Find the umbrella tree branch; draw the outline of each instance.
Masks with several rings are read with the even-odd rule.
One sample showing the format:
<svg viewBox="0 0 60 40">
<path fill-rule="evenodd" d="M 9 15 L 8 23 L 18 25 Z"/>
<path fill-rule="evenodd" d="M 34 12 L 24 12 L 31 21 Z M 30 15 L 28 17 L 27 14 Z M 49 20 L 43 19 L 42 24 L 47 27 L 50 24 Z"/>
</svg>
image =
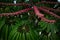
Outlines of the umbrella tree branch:
<svg viewBox="0 0 60 40">
<path fill-rule="evenodd" d="M 44 14 L 40 13 L 37 7 L 35 6 L 33 6 L 34 11 L 36 15 L 40 18 L 42 19 L 40 20 L 42 20 L 49 23 L 54 23 L 56 21 L 54 20 L 50 20 L 44 17 Z"/>
<path fill-rule="evenodd" d="M 49 23 L 55 23 L 57 21 L 53 20 L 50 20 L 44 17 L 41 17 L 41 20 Z"/>
<path fill-rule="evenodd" d="M 52 23 L 56 21 L 54 20 L 49 20 L 43 16 L 45 15 L 41 13 L 40 13 L 37 7 L 35 6 L 33 6 L 34 11 L 36 15 L 40 18 L 42 18 L 40 19 L 47 22 L 51 22 L 49 23 L 53 22 Z M 11 13 L 4 13 L 0 14 L 0 16 L 7 16 L 18 15 L 22 13 L 27 12 L 30 10 L 32 10 L 32 8 L 29 8 L 15 12 Z M 26 5 L 31 6 L 31 4 L 21 3 L 14 4 L 12 3 L 7 3 L 9 4 L 5 3 L 0 3 L 0 5 L 5 5 L 9 6 L 7 5 L 12 6 L 25 6 Z M 41 7 L 39 9 L 50 14 L 55 17 L 60 18 L 60 16 L 57 15 L 52 12 L 49 12 L 48 10 Z M 39 2 L 35 4 L 43 3 L 47 3 L 48 5 L 48 3 L 52 4 L 56 4 L 58 2 L 45 2 L 41 1 L 43 2 Z M 60 3 L 59 2 L 59 4 L 60 4 Z"/>
<path fill-rule="evenodd" d="M 6 3 L 0 2 L 0 5 L 12 6 L 21 6 L 22 4 L 22 6 L 26 5 L 31 6 L 31 4 L 21 3 L 15 3 L 17 4 L 11 3 Z M 46 1 L 43 1 L 35 3 L 37 4 L 41 4 L 39 3 L 48 4 L 60 4 L 59 2 L 50 2 L 48 1 L 44 2 Z"/>
<path fill-rule="evenodd" d="M 40 13 L 37 7 L 35 6 L 33 6 L 33 8 L 35 12 L 36 15 L 40 18 L 41 18 L 41 20 L 51 23 L 54 23 L 56 21 L 54 20 L 49 20 L 44 17 L 44 14 Z M 26 9 L 15 12 L 11 13 L 4 13 L 0 14 L 0 16 L 9 16 L 18 15 L 22 13 L 27 12 L 30 10 L 32 10 L 32 8 L 28 8 Z"/>
<path fill-rule="evenodd" d="M 42 2 L 38 2 L 35 4 L 41 4 L 39 3 L 48 4 L 60 4 L 59 2 L 55 2 L 45 1 L 40 1 Z"/>
<path fill-rule="evenodd" d="M 11 3 L 6 3 L 0 2 L 0 5 L 5 6 L 3 5 L 8 6 L 23 6 L 27 5 L 30 6 L 30 4 L 22 3 L 15 3 L 17 4 Z"/>
<path fill-rule="evenodd" d="M 4 13 L 0 14 L 0 16 L 7 16 L 18 15 L 22 13 L 27 12 L 33 8 L 26 8 L 26 9 L 15 12 L 11 13 Z"/>
<path fill-rule="evenodd" d="M 49 8 L 44 6 L 42 6 L 43 8 L 48 10 L 60 12 L 60 10 L 58 9 Z"/>
<path fill-rule="evenodd" d="M 52 12 L 48 11 L 50 10 L 45 9 L 42 7 L 39 8 L 39 9 L 47 13 L 48 14 L 49 14 L 59 19 L 60 19 L 60 16 L 57 15 Z"/>
</svg>

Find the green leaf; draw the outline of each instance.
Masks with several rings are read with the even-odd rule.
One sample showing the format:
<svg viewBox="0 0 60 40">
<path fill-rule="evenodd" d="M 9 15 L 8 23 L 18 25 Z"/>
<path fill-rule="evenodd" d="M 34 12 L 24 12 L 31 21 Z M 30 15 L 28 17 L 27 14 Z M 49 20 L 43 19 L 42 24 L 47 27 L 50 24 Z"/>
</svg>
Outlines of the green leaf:
<svg viewBox="0 0 60 40">
<path fill-rule="evenodd" d="M 5 18 L 0 18 L 0 30 L 2 28 L 5 23 Z"/>
</svg>

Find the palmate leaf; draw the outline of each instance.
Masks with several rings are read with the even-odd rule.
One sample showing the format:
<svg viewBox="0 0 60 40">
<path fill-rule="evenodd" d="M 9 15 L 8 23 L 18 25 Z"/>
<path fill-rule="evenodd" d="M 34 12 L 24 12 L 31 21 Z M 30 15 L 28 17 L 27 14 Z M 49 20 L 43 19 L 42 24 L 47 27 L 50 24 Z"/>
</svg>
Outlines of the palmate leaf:
<svg viewBox="0 0 60 40">
<path fill-rule="evenodd" d="M 5 22 L 6 24 L 3 25 L 3 27 L 2 27 L 2 32 L 1 33 L 2 34 L 1 37 L 3 40 L 17 40 L 17 39 L 20 40 L 21 39 L 21 40 L 26 40 L 27 39 L 28 40 L 29 39 L 29 40 L 34 40 L 34 38 L 37 39 L 36 37 L 37 37 L 37 32 L 35 31 L 34 30 L 32 31 L 31 29 L 29 32 L 26 33 L 25 32 L 21 33 L 17 31 L 18 27 L 24 24 L 30 25 L 31 28 L 33 26 L 33 22 L 31 26 L 31 22 L 30 22 L 31 20 L 30 20 L 24 17 L 21 19 L 16 16 L 16 17 L 9 17 L 9 18 L 6 18 Z M 10 22 L 10 19 L 11 21 L 14 21 L 15 19 L 16 23 L 14 24 Z M 27 39 L 26 34 L 29 33 L 30 36 L 29 36 L 29 38 Z M 22 19 L 25 19 L 25 20 L 22 20 Z M 32 35 L 34 36 L 32 37 Z M 24 38 L 24 39 L 23 39 Z M 25 38 L 26 38 L 26 39 Z"/>
<path fill-rule="evenodd" d="M 34 29 L 33 31 L 31 27 L 28 28 L 30 29 L 29 32 L 25 32 L 22 30 L 21 29 L 23 28 L 19 29 L 22 31 L 19 32 L 18 30 L 19 26 L 23 25 L 21 23 L 20 21 L 19 23 L 17 23 L 13 29 L 11 31 L 9 35 L 9 36 L 8 40 L 18 40 L 16 39 L 21 40 L 28 40 L 29 39 L 30 40 L 34 40 L 38 39 L 37 35 L 38 36 L 36 33 L 35 31 L 34 33 Z M 26 38 L 28 37 L 28 39 Z M 13 27 L 13 26 L 12 25 L 12 27 Z M 20 36 L 19 37 L 19 35 L 20 35 Z M 29 35 L 30 36 L 28 36 L 28 35 Z M 37 37 L 37 38 L 36 39 L 36 37 Z"/>
<path fill-rule="evenodd" d="M 0 17 L 0 30 L 2 28 L 5 23 L 5 18 L 4 17 Z"/>
<path fill-rule="evenodd" d="M 15 38 L 19 40 L 21 39 L 21 40 L 27 40 L 27 38 L 29 39 L 36 40 L 34 37 L 36 37 L 35 35 L 32 35 L 32 34 L 36 34 L 31 31 L 29 31 L 33 33 L 29 33 L 30 32 L 26 33 L 26 36 L 28 36 L 29 35 L 30 37 L 29 38 L 28 37 L 26 37 L 26 39 L 25 39 L 25 33 L 24 32 L 22 33 L 17 32 L 17 29 L 13 30 L 9 36 L 10 36 L 9 40 L 15 40 Z M 20 34 L 20 36 L 19 35 Z M 13 34 L 12 33 L 13 33 Z M 29 33 L 29 34 L 28 33 Z M 27 34 L 28 34 L 28 35 Z M 19 37 L 18 36 L 19 36 Z M 11 39 L 10 38 L 11 38 Z M 18 39 L 19 38 L 19 39 Z"/>
<path fill-rule="evenodd" d="M 42 30 L 46 29 L 46 28 L 48 24 L 45 23 L 47 22 L 41 21 L 37 24 L 41 26 L 39 27 L 42 27 Z"/>
<path fill-rule="evenodd" d="M 1 32 L 1 38 L 4 40 L 7 40 L 8 38 L 8 30 L 9 32 L 8 28 L 9 29 L 8 25 L 5 24 L 2 29 Z M 5 39 L 3 39 L 3 38 L 4 38 Z"/>
<path fill-rule="evenodd" d="M 17 27 L 19 27 L 20 26 L 20 24 L 17 24 L 12 26 L 14 28 L 11 31 L 9 35 L 9 37 L 8 40 L 11 40 L 14 39 L 15 36 L 14 35 L 16 35 L 17 34 L 16 31 L 17 31 Z M 14 36 L 14 37 L 13 36 Z M 12 37 L 13 37 L 13 38 Z M 11 39 L 12 38 L 12 39 Z"/>
<path fill-rule="evenodd" d="M 56 40 L 58 38 L 56 33 L 58 30 L 57 31 L 57 26 L 53 23 L 49 23 L 41 21 L 39 22 L 41 23 L 39 23 L 42 28 L 42 30 L 41 30 L 43 35 L 42 40 L 46 39 L 47 40 L 51 40 L 49 39 L 53 40 Z M 43 31 L 44 31 L 44 32 L 43 33 Z M 41 34 L 41 36 L 42 36 L 42 35 Z M 44 38 L 45 37 L 47 38 Z"/>
<path fill-rule="evenodd" d="M 57 36 L 56 32 L 58 31 L 57 27 L 55 23 L 48 23 L 41 20 L 38 24 L 38 26 L 39 24 L 42 29 L 41 30 L 42 33 L 40 38 L 42 38 L 42 40 L 51 40 L 49 39 L 53 40 L 57 40 L 58 37 Z M 50 19 L 54 19 L 54 17 L 50 16 L 46 14 L 45 13 L 46 18 Z M 57 23 L 57 22 L 56 21 L 56 23 Z"/>
</svg>

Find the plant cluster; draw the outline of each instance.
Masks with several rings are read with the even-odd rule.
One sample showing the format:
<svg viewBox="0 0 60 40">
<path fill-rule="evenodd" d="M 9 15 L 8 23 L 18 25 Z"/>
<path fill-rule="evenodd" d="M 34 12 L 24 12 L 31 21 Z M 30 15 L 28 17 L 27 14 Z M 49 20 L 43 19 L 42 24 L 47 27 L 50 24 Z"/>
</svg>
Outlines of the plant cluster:
<svg viewBox="0 0 60 40">
<path fill-rule="evenodd" d="M 4 1 L 1 0 L 0 5 L 0 40 L 59 40 L 60 39 L 59 35 L 60 37 L 60 26 L 59 28 L 60 24 L 60 9 L 58 8 L 54 9 L 53 6 L 56 4 L 60 4 L 60 3 L 56 2 L 47 1 L 35 0 L 26 1 L 24 0 L 20 0 L 16 1 L 19 2 L 15 4 L 10 2 L 12 2 L 11 0 L 8 4 L 8 2 L 9 1 L 6 1 L 2 0 Z M 7 2 L 6 4 L 5 2 L 6 2 Z"/>
</svg>

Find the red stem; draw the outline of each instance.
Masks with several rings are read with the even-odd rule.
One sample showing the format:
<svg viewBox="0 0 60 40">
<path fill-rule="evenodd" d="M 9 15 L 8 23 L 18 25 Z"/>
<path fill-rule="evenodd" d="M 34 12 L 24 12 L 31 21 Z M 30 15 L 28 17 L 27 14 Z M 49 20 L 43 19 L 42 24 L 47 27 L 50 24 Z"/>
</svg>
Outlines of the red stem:
<svg viewBox="0 0 60 40">
<path fill-rule="evenodd" d="M 49 20 L 45 18 L 43 14 L 39 12 L 38 8 L 35 6 L 33 6 L 33 8 L 36 14 L 40 19 L 41 17 L 41 20 L 51 23 L 54 23 L 56 21 L 54 20 Z M 28 8 L 26 9 L 15 12 L 11 13 L 4 13 L 0 14 L 0 16 L 8 16 L 11 15 L 9 16 L 18 15 L 22 13 L 27 12 L 29 12 L 27 11 L 32 10 L 32 8 Z"/>
<path fill-rule="evenodd" d="M 3 5 L 10 6 L 23 6 L 27 5 L 30 6 L 30 4 L 22 3 L 16 3 L 18 4 L 10 3 L 6 3 L 0 2 L 0 6 L 1 5 L 5 6 Z"/>
<path fill-rule="evenodd" d="M 22 6 L 26 5 L 31 6 L 31 4 L 21 3 L 14 4 L 12 3 L 6 3 L 0 2 L 0 5 L 4 5 L 11 6 L 21 6 L 22 4 Z M 42 3 L 45 4 L 60 4 L 60 3 L 56 2 L 52 2 L 46 1 L 47 2 L 42 1 L 42 2 L 35 3 L 38 4 Z"/>
<path fill-rule="evenodd" d="M 49 23 L 54 23 L 56 21 L 54 20 L 49 20 L 43 16 L 45 15 L 41 13 L 40 13 L 37 7 L 35 6 L 33 6 L 33 10 L 34 9 L 36 15 L 40 18 L 42 18 L 40 19 Z"/>
<path fill-rule="evenodd" d="M 14 15 L 18 15 L 22 13 L 27 12 L 30 10 L 32 10 L 32 8 L 28 8 L 26 9 L 15 12 L 11 13 L 4 13 L 0 14 L 0 16 L 9 16 L 10 14 L 10 16 Z"/>
<path fill-rule="evenodd" d="M 58 9 L 49 8 L 44 6 L 43 8 L 49 10 L 60 12 L 60 10 Z"/>
<path fill-rule="evenodd" d="M 40 17 L 41 17 L 45 16 L 43 14 L 39 12 L 38 8 L 35 6 L 33 6 L 33 8 L 35 12 L 36 15 Z"/>
<path fill-rule="evenodd" d="M 33 9 L 34 9 L 35 13 L 38 17 L 47 22 L 55 22 L 55 20 L 49 20 L 45 18 L 43 14 L 39 12 L 38 8 L 36 6 L 33 6 Z M 3 13 L 3 14 L 0 14 L 0 16 L 9 16 L 9 15 L 17 15 L 27 11 L 26 12 L 32 9 L 32 8 L 28 8 L 23 10 L 21 10 L 17 12 L 14 12 L 14 13 Z M 20 6 L 20 5 L 28 5 L 23 3 L 20 4 L 20 3 L 17 3 L 17 4 L 12 4 L 12 3 L 9 3 L 7 4 L 7 3 L 0 3 L 0 5 Z M 47 3 L 47 2 L 40 2 L 40 3 Z M 30 6 L 30 4 L 28 4 Z M 49 3 L 49 2 L 48 3 Z"/>
<path fill-rule="evenodd" d="M 43 17 L 42 16 L 41 20 L 49 23 L 55 23 L 57 21 L 53 20 L 48 20 L 47 18 Z"/>
<path fill-rule="evenodd" d="M 60 4 L 59 2 L 51 2 L 47 1 L 44 1 L 36 3 L 37 4 L 43 3 L 44 4 Z"/>
<path fill-rule="evenodd" d="M 60 16 L 57 15 L 52 12 L 48 11 L 50 10 L 45 9 L 42 7 L 39 8 L 39 9 L 47 13 L 48 14 L 49 14 L 55 17 L 60 19 Z"/>
</svg>

